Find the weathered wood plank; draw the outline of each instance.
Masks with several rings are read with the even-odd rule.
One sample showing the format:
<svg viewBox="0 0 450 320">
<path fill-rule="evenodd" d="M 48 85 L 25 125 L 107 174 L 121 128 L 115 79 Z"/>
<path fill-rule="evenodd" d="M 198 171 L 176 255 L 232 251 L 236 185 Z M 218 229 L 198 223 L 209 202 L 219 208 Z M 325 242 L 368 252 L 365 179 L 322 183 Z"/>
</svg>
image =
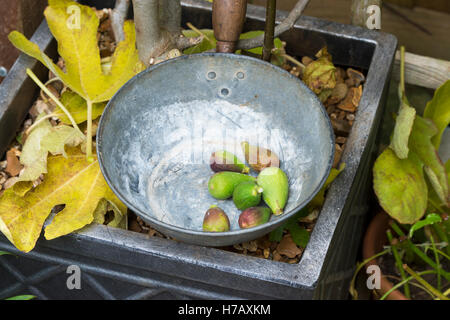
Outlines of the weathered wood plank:
<svg viewBox="0 0 450 320">
<path fill-rule="evenodd" d="M 409 53 L 405 53 L 405 82 L 411 84 L 433 89 L 435 89 L 442 85 L 445 81 L 450 80 L 450 61 L 446 61 Z M 400 64 L 400 52 L 397 51 L 393 73 L 394 78 L 399 80 Z"/>
</svg>

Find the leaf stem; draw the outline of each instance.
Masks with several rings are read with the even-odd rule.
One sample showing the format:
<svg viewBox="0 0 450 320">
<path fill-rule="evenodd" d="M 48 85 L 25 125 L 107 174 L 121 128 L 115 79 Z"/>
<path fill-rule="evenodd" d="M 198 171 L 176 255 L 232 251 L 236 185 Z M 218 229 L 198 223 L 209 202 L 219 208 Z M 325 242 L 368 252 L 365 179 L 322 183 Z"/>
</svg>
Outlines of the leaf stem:
<svg viewBox="0 0 450 320">
<path fill-rule="evenodd" d="M 216 45 L 212 39 L 210 38 L 204 33 L 193 25 L 192 23 L 188 22 L 186 24 L 189 28 L 195 32 L 200 36 L 203 36 L 211 45 L 215 47 Z"/>
<path fill-rule="evenodd" d="M 425 287 L 437 297 L 442 300 L 450 300 L 449 298 L 448 298 L 444 295 L 438 290 L 432 286 L 425 280 L 421 277 L 419 273 L 417 273 L 408 266 L 406 264 L 402 266 L 412 277 L 422 285 Z"/>
<path fill-rule="evenodd" d="M 284 53 L 279 55 L 282 57 L 283 57 L 289 61 L 302 68 L 302 70 L 306 66 L 299 61 L 293 57 L 287 54 Z"/>
<path fill-rule="evenodd" d="M 400 89 L 401 87 L 402 96 L 405 96 L 405 47 L 403 46 L 401 46 L 400 50 L 401 54 L 400 69 Z"/>
<path fill-rule="evenodd" d="M 78 130 L 82 135 L 84 135 L 78 126 L 70 113 L 64 106 L 48 89 L 38 78 L 33 72 L 31 69 L 27 68 L 26 72 L 30 77 L 47 95 L 56 103 L 58 107 L 60 107 L 62 111 L 66 114 L 74 128 Z"/>
<path fill-rule="evenodd" d="M 396 290 L 402 286 L 406 283 L 412 280 L 414 278 L 411 276 L 406 279 L 400 282 L 395 285 L 383 295 L 380 299 L 381 300 L 385 300 L 392 292 Z M 417 275 L 421 275 L 432 274 L 437 273 L 433 270 L 429 270 L 425 271 L 417 273 Z"/>
<path fill-rule="evenodd" d="M 44 116 L 38 120 L 33 123 L 30 127 L 26 129 L 25 134 L 27 135 L 38 125 L 49 118 L 57 116 L 56 114 L 52 113 L 51 113 Z"/>
<path fill-rule="evenodd" d="M 92 104 L 93 104 L 91 100 L 86 100 L 87 102 L 87 131 L 86 135 L 87 137 L 86 152 L 86 156 L 88 161 L 93 161 L 92 152 Z"/>
<path fill-rule="evenodd" d="M 355 288 L 355 284 L 356 278 L 361 269 L 370 261 L 390 252 L 390 249 L 386 249 L 368 258 L 359 264 L 358 264 L 351 281 L 349 289 L 350 293 L 355 301 L 357 298 L 357 292 Z"/>
<path fill-rule="evenodd" d="M 425 229 L 425 231 L 432 244 L 432 248 L 434 255 L 436 264 L 438 268 L 437 269 L 437 286 L 439 291 L 443 290 L 442 289 L 441 284 L 441 267 L 440 263 L 439 256 L 436 250 L 437 250 L 435 243 L 433 234 L 432 234 L 430 226 L 426 226 Z"/>
<path fill-rule="evenodd" d="M 438 266 L 422 251 L 413 244 L 409 238 L 405 240 L 409 248 L 420 258 L 434 269 L 437 271 L 438 270 Z M 394 231 L 400 236 L 406 236 L 403 232 L 395 222 L 396 221 L 392 221 L 391 226 Z M 439 270 L 446 280 L 450 281 L 450 273 L 445 271 L 446 270 Z"/>
<path fill-rule="evenodd" d="M 399 270 L 402 280 L 406 280 L 406 274 L 404 269 L 403 268 L 403 263 L 400 256 L 396 246 L 393 242 L 393 238 L 392 234 L 390 230 L 387 230 L 386 235 L 387 233 L 388 240 L 392 247 L 392 251 L 394 258 L 396 262 L 397 268 Z M 411 298 L 410 291 L 410 289 L 408 283 L 405 283 L 404 290 L 405 296 L 409 299 Z"/>
</svg>

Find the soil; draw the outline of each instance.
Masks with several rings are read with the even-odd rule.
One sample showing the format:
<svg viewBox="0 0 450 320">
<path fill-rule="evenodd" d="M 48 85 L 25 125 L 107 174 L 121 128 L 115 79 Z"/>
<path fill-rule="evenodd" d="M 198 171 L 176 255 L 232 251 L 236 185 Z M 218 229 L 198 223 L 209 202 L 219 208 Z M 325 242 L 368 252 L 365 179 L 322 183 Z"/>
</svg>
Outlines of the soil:
<svg viewBox="0 0 450 320">
<path fill-rule="evenodd" d="M 365 77 L 361 71 L 350 68 L 337 67 L 336 74 L 337 85 L 329 97 L 324 103 L 331 120 L 335 135 L 336 149 L 333 167 L 337 168 L 340 163 L 341 156 L 344 149 L 350 132 L 355 119 L 362 93 Z M 41 92 L 29 112 L 15 141 L 11 143 L 7 153 L 0 163 L 0 197 L 4 190 L 12 186 L 16 181 L 22 167 L 19 161 L 22 145 L 26 139 L 25 130 L 30 127 L 41 112 L 51 113 L 55 106 L 53 102 Z M 278 243 L 269 240 L 269 235 L 256 240 L 224 248 L 224 250 L 287 263 L 298 263 L 300 259 L 304 249 L 296 245 L 288 232 L 284 231 L 283 239 Z M 107 59 L 111 56 L 115 48 L 115 44 L 107 10 L 100 10 L 96 13 L 100 19 L 98 38 L 101 57 Z M 166 237 L 147 225 L 138 217 L 130 211 L 129 218 L 129 230 L 154 236 Z M 297 222 L 311 232 L 319 214 L 319 210 L 315 210 L 307 217 L 302 219 Z M 62 92 L 67 89 L 59 80 L 47 84 L 48 89 L 59 98 Z M 301 79 L 303 69 L 296 64 L 286 63 L 283 68 Z M 305 66 L 315 60 L 310 57 L 302 57 L 300 60 Z M 36 187 L 46 177 L 42 176 L 32 184 Z M 52 118 L 51 123 L 56 126 L 59 122 L 58 118 Z M 98 119 L 93 122 L 94 133 L 97 127 Z M 65 63 L 60 59 L 57 64 L 63 68 Z M 56 76 L 49 72 L 49 80 Z"/>
</svg>

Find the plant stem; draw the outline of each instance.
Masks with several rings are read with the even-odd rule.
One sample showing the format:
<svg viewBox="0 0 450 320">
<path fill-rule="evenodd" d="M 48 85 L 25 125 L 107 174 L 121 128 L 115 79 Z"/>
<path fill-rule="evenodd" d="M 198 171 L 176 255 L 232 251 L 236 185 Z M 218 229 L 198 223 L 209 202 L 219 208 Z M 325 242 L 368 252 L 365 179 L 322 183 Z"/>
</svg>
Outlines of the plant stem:
<svg viewBox="0 0 450 320">
<path fill-rule="evenodd" d="M 400 86 L 402 94 L 402 99 L 405 95 L 405 47 L 403 46 L 401 46 L 400 50 L 401 54 L 400 69 Z"/>
<path fill-rule="evenodd" d="M 33 123 L 30 127 L 26 129 L 25 134 L 28 135 L 34 128 L 45 120 L 49 118 L 54 117 L 57 115 L 53 113 L 52 113 L 44 116 L 38 120 Z"/>
<path fill-rule="evenodd" d="M 81 134 L 82 135 L 84 135 L 78 126 L 70 113 L 64 106 L 45 86 L 38 78 L 33 72 L 31 69 L 27 68 L 26 72 L 35 83 L 49 96 L 66 115 L 69 119 L 74 128 L 78 130 Z"/>
<path fill-rule="evenodd" d="M 272 51 L 274 44 L 274 30 L 275 26 L 276 4 L 276 0 L 267 0 L 266 13 L 266 20 L 264 36 L 264 41 L 262 57 L 263 61 L 270 61 Z"/>
<path fill-rule="evenodd" d="M 424 252 L 419 249 L 413 244 L 409 238 L 407 239 L 406 239 L 408 247 L 420 258 L 434 269 L 437 271 L 438 267 Z M 394 220 L 391 224 L 392 229 L 400 236 L 406 236 L 403 232 L 395 222 Z M 439 270 L 446 280 L 450 281 L 450 273 L 444 270 Z"/>
<path fill-rule="evenodd" d="M 304 67 L 305 69 L 305 65 L 303 64 L 299 61 L 293 57 L 287 54 L 280 54 L 280 56 L 285 58 L 287 60 L 293 63 L 303 69 Z"/>
<path fill-rule="evenodd" d="M 425 226 L 425 231 L 432 244 L 432 248 L 434 255 L 436 264 L 438 268 L 437 269 L 437 288 L 440 292 L 442 290 L 441 283 L 441 271 L 440 273 L 441 267 L 440 262 L 438 254 L 436 250 L 437 250 L 434 239 L 433 235 L 429 226 Z"/>
<path fill-rule="evenodd" d="M 116 0 L 115 7 L 110 13 L 111 27 L 117 44 L 122 41 L 126 38 L 125 37 L 123 29 L 123 25 L 127 15 L 129 8 L 130 0 Z"/>
<path fill-rule="evenodd" d="M 210 44 L 214 46 L 216 45 L 212 39 L 210 38 L 200 30 L 193 25 L 192 23 L 188 22 L 186 24 L 189 28 L 195 32 L 200 36 L 201 36 L 207 40 Z"/>
<path fill-rule="evenodd" d="M 403 280 L 407 279 L 406 274 L 403 268 L 403 263 L 399 254 L 396 246 L 393 242 L 393 238 L 392 234 L 390 230 L 387 230 L 387 235 L 389 242 L 390 243 L 392 247 L 392 251 L 394 258 L 396 262 L 397 268 L 399 270 L 402 280 Z M 404 293 L 407 298 L 410 299 L 410 289 L 408 283 L 405 283 L 404 289 Z"/>
<path fill-rule="evenodd" d="M 446 296 L 450 295 L 450 288 L 448 289 L 444 292 L 444 295 Z"/>
<path fill-rule="evenodd" d="M 299 0 L 294 7 L 290 12 L 286 18 L 280 24 L 275 27 L 274 33 L 274 37 L 276 37 L 292 28 L 297 20 L 299 19 L 302 13 L 309 2 L 309 0 Z M 246 50 L 262 46 L 264 42 L 264 35 L 262 35 L 251 39 L 247 39 L 239 40 L 237 44 L 237 49 L 242 49 Z"/>
<path fill-rule="evenodd" d="M 432 299 L 436 298 L 435 297 L 428 289 L 421 285 L 417 283 L 411 281 L 407 283 L 410 285 L 416 287 L 424 291 L 429 294 Z M 394 276 L 386 275 L 384 276 L 387 278 L 391 278 L 397 281 L 402 281 L 402 279 Z"/>
<path fill-rule="evenodd" d="M 159 7 L 159 0 L 132 0 L 133 5 L 134 17 L 136 32 L 136 43 L 138 50 L 140 60 L 148 66 L 150 63 L 150 59 L 162 54 L 165 48 L 160 48 L 162 45 L 163 36 L 160 28 Z"/>
<path fill-rule="evenodd" d="M 384 300 L 387 297 L 394 291 L 401 287 L 402 286 L 406 283 L 412 280 L 413 278 L 411 275 L 410 277 L 402 281 L 395 285 L 380 298 L 380 300 Z M 432 274 L 437 273 L 433 270 L 429 270 L 425 271 L 417 273 L 417 275 L 421 275 Z"/>
<path fill-rule="evenodd" d="M 450 260 L 450 256 L 446 254 L 440 250 L 438 249 L 433 249 L 432 247 L 432 251 L 433 250 L 447 259 Z"/>
<path fill-rule="evenodd" d="M 86 154 L 87 160 L 91 162 L 93 161 L 92 152 L 92 101 L 88 100 L 87 101 L 87 131 L 86 135 L 87 137 L 86 150 Z"/>
<path fill-rule="evenodd" d="M 361 269 L 370 261 L 379 257 L 390 252 L 390 249 L 386 249 L 368 258 L 359 264 L 358 264 L 354 274 L 351 281 L 349 289 L 351 296 L 352 294 L 353 299 L 357 299 L 357 292 L 355 288 L 355 284 L 356 278 Z"/>
<path fill-rule="evenodd" d="M 447 235 L 439 224 L 434 224 L 433 227 L 437 235 L 440 239 L 442 241 L 446 242 L 447 244 L 446 248 L 447 255 L 450 255 L 450 249 L 449 240 L 447 236 Z"/>
<path fill-rule="evenodd" d="M 444 295 L 438 290 L 432 286 L 419 275 L 421 274 L 419 274 L 414 271 L 408 266 L 406 264 L 402 266 L 412 277 L 422 285 L 425 287 L 437 297 L 442 300 L 450 300 L 449 298 L 448 298 Z"/>
</svg>

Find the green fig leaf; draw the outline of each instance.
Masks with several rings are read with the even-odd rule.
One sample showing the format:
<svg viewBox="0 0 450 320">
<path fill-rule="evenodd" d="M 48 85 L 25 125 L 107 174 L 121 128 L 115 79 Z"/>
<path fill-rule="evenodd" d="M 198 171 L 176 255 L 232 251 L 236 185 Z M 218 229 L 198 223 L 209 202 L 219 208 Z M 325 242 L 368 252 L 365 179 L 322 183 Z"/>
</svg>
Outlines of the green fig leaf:
<svg viewBox="0 0 450 320">
<path fill-rule="evenodd" d="M 403 159 L 407 159 L 409 151 L 408 143 L 413 126 L 416 115 L 416 110 L 405 103 L 402 103 L 397 117 L 393 135 L 390 147 L 394 151 L 398 158 Z"/>
<path fill-rule="evenodd" d="M 297 220 L 289 220 L 286 226 L 286 228 L 289 232 L 295 244 L 302 248 L 305 248 L 308 243 L 310 238 L 310 234 L 304 227 L 299 225 Z"/>
<path fill-rule="evenodd" d="M 413 224 L 422 218 L 426 211 L 428 196 L 428 190 L 423 171 L 423 165 L 419 158 L 412 152 L 407 159 L 399 159 L 391 148 L 387 148 L 378 158 L 375 163 L 373 170 L 374 178 L 374 190 L 383 209 L 392 217 L 403 224 Z"/>
<path fill-rule="evenodd" d="M 273 230 L 269 235 L 269 240 L 275 242 L 280 242 L 282 239 L 284 231 L 284 225 L 283 225 Z"/>
<path fill-rule="evenodd" d="M 425 227 L 425 226 L 430 225 L 441 222 L 442 220 L 441 216 L 435 213 L 431 213 L 426 216 L 426 218 L 417 222 L 413 225 L 411 227 L 409 233 L 409 237 L 412 238 L 415 231 Z"/>
<path fill-rule="evenodd" d="M 414 122 L 409 144 L 410 150 L 416 154 L 423 163 L 425 172 L 427 175 L 431 184 L 436 192 L 439 198 L 442 203 L 448 205 L 449 193 L 448 177 L 444 165 L 440 159 L 437 151 L 432 142 L 432 138 L 438 133 L 438 129 L 430 119 L 425 119 L 419 116 L 417 116 Z"/>
<path fill-rule="evenodd" d="M 447 80 L 441 87 L 436 90 L 433 98 L 427 105 L 424 113 L 424 117 L 432 120 L 436 124 L 439 133 L 432 138 L 432 142 L 436 149 L 439 149 L 442 135 L 445 129 L 450 123 L 450 80 Z"/>
<path fill-rule="evenodd" d="M 269 236 L 269 241 L 281 242 L 283 235 L 285 229 L 290 232 L 293 240 L 297 245 L 301 246 L 304 245 L 305 247 L 309 239 L 309 232 L 305 229 L 298 225 L 298 221 L 299 219 L 307 216 L 309 212 L 305 207 L 295 214 L 279 227 L 271 232 Z M 304 231 L 308 232 L 307 237 L 304 232 Z"/>
</svg>

